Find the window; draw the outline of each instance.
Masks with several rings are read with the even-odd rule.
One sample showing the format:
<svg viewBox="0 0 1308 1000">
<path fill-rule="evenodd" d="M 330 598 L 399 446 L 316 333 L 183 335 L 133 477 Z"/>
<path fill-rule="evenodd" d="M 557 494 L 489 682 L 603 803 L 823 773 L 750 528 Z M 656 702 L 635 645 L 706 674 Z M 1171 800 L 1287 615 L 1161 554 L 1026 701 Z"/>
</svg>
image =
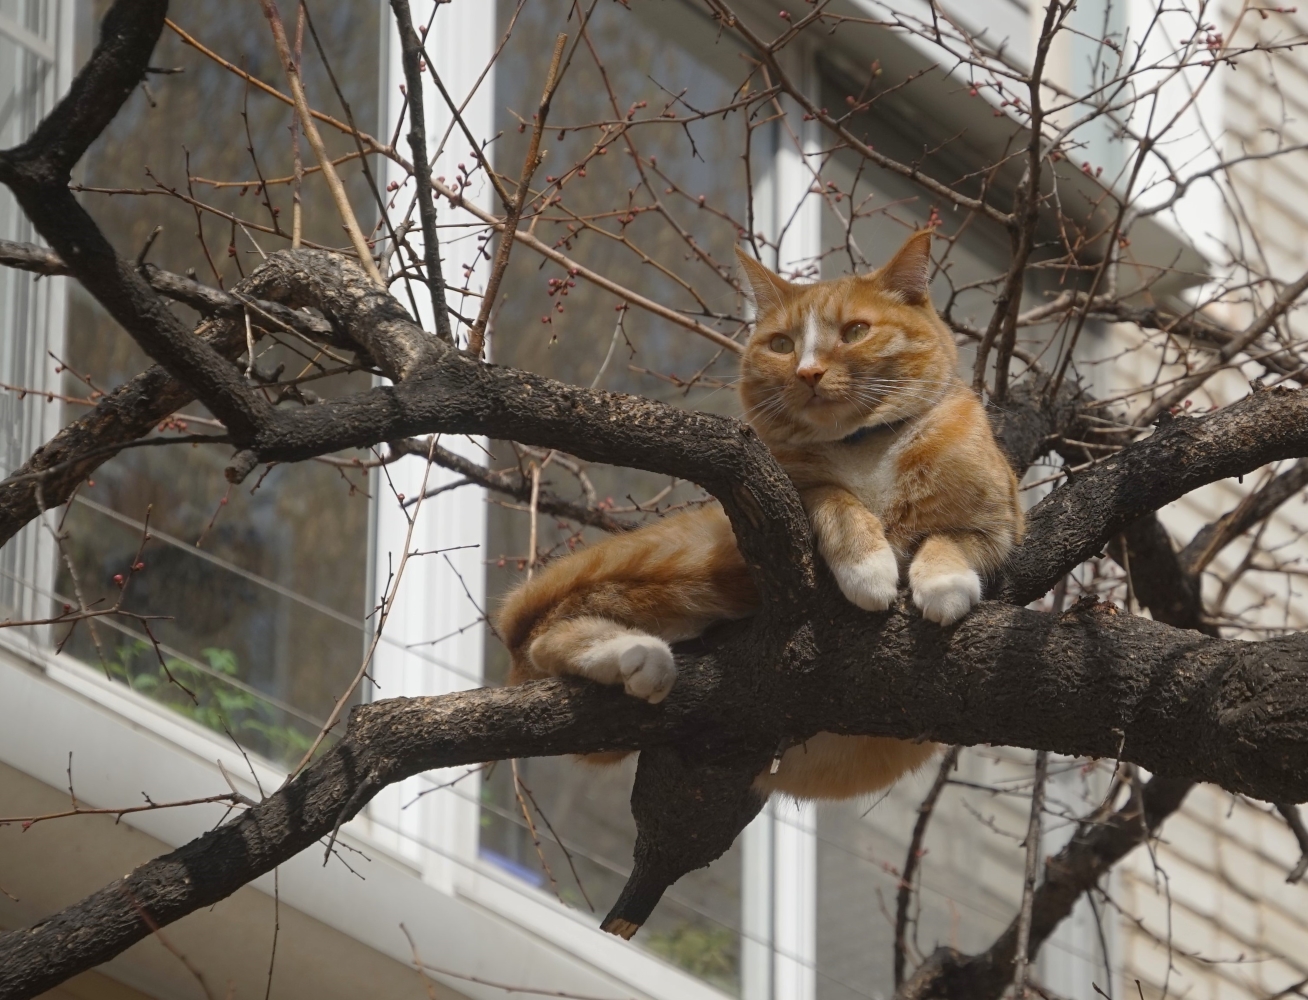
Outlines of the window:
<svg viewBox="0 0 1308 1000">
<path fill-rule="evenodd" d="M 8 475 L 59 427 L 59 409 L 40 396 L 22 394 L 19 389 L 46 386 L 47 351 L 59 349 L 63 312 L 63 279 L 38 281 L 24 272 L 6 268 L 0 270 L 0 382 L 6 387 L 0 391 L 0 475 Z M 0 146 L 8 148 L 22 141 L 52 106 L 60 85 L 56 57 L 61 30 L 67 31 L 67 5 L 49 0 L 0 0 Z M 48 588 L 48 566 L 52 556 L 49 534 L 33 523 L 0 550 L 0 613 L 23 618 L 42 617 L 46 605 L 35 597 L 27 582 L 42 579 Z M 7 188 L 0 191 L 0 238 L 32 243 L 37 237 Z"/>
<path fill-rule="evenodd" d="M 740 157 L 744 124 L 738 120 L 643 126 L 594 150 L 606 134 L 596 123 L 619 121 L 630 109 L 712 107 L 728 103 L 740 73 L 726 53 L 688 52 L 675 19 L 701 16 L 679 5 L 597 6 L 551 108 L 538 188 L 574 169 L 535 234 L 644 295 L 702 318 L 730 333 L 736 325 L 713 317 L 739 315 L 740 303 L 733 287 L 735 228 L 747 218 L 745 169 Z M 735 368 L 714 345 L 637 309 L 622 313 L 620 300 L 519 249 L 504 282 L 513 292 L 498 303 L 492 348 L 496 361 L 551 375 L 567 382 L 641 394 L 696 408 L 735 411 L 734 394 L 719 387 Z M 567 904 L 606 913 L 626 880 L 635 833 L 628 803 L 635 761 L 600 768 L 549 759 L 518 762 L 519 792 L 509 765 L 498 765 L 484 783 L 480 855 L 552 891 L 541 855 Z M 635 942 L 729 993 L 740 991 L 741 864 L 739 844 L 706 870 L 686 877 L 670 890 Z M 552 50 L 544 41 L 561 32 L 578 35 L 571 3 L 562 0 L 525 5 L 496 70 L 495 167 L 510 178 L 518 177 Z M 677 506 L 702 496 L 695 488 L 625 469 L 587 468 L 589 486 L 560 462 L 550 462 L 542 478 L 556 493 L 584 498 L 588 487 L 618 508 Z M 488 512 L 488 596 L 491 601 L 528 571 L 531 525 L 522 512 L 492 497 Z M 601 535 L 539 517 L 536 559 L 554 557 Z M 498 682 L 508 671 L 503 646 L 487 641 L 487 677 Z M 496 447 L 494 464 L 543 463 L 546 456 Z M 689 391 L 657 375 L 689 379 L 703 369 L 706 377 Z M 501 0 L 500 20 L 506 24 L 519 5 Z M 660 212 L 675 220 L 690 239 L 678 240 Z M 671 92 L 689 88 L 680 102 Z"/>
<path fill-rule="evenodd" d="M 964 750 L 934 811 L 919 853 L 918 893 L 908 912 L 907 972 L 942 945 L 973 955 L 989 947 L 1014 917 L 1020 904 L 1032 775 L 1032 755 L 1019 750 L 977 747 Z M 894 995 L 893 966 L 898 891 L 919 810 L 940 768 L 938 759 L 872 801 L 820 804 L 801 828 L 814 839 L 815 919 L 812 992 L 818 1000 L 887 1000 Z M 934 247 L 933 301 L 955 321 L 976 329 L 988 318 L 1009 251 L 1006 234 L 986 222 L 935 204 L 917 185 L 844 154 L 823 161 L 821 268 L 825 277 L 866 270 L 884 263 L 910 232 L 932 221 L 941 237 Z M 914 161 L 925 143 L 937 152 L 923 157 L 928 170 L 947 180 L 964 173 L 965 151 L 938 123 L 917 120 L 891 96 L 857 124 L 874 147 L 904 162 Z M 1091 981 L 1104 982 L 1104 960 L 1086 901 L 1041 952 L 1039 975 L 1045 983 L 1078 1000 L 1092 997 Z M 1072 834 L 1071 818 L 1086 813 L 1103 793 L 1103 774 L 1074 760 L 1051 761 L 1042 855 L 1054 854 Z M 824 62 L 823 101 L 840 107 L 849 88 L 837 66 Z M 1059 280 L 1032 267 L 1025 293 L 1034 302 Z M 960 339 L 960 373 L 970 382 L 975 355 L 971 342 Z M 1022 329 L 1022 346 L 1046 343 L 1050 331 L 1037 325 Z"/>
<path fill-rule="evenodd" d="M 560 201 L 536 224 L 535 235 L 632 288 L 730 332 L 743 307 L 730 283 L 732 246 L 741 230 L 760 231 L 773 246 L 766 263 L 793 274 L 837 273 L 851 263 L 825 250 L 844 241 L 849 191 L 872 196 L 854 225 L 866 266 L 875 264 L 930 212 L 916 189 L 888 177 L 854 179 L 858 165 L 824 158 L 817 130 L 762 126 L 751 137 L 752 202 L 742 159 L 744 122 L 633 129 L 634 156 L 620 140 L 598 154 L 599 123 L 620 119 L 632 105 L 710 107 L 725 103 L 744 75 L 729 44 L 689 52 L 683 18 L 700 16 L 693 7 L 670 3 L 639 6 L 599 5 L 576 54 L 551 109 L 538 188 L 568 174 Z M 723 859 L 674 885 L 634 944 L 718 990 L 749 999 L 887 996 L 891 933 L 880 929 L 878 910 L 894 878 L 883 865 L 901 865 L 921 782 L 906 784 L 866 815 L 868 802 L 817 809 L 772 803 Z M 424 776 L 384 793 L 368 812 L 374 835 L 417 862 L 430 881 L 469 896 L 648 989 L 685 997 L 688 988 L 593 928 L 629 871 L 634 831 L 628 805 L 634 762 L 598 769 L 563 760 L 530 760 L 471 774 L 460 770 Z M 379 695 L 441 692 L 477 682 L 503 680 L 508 662 L 497 638 L 468 627 L 535 563 L 595 538 L 539 516 L 535 556 L 529 552 L 531 526 L 520 505 L 464 487 L 433 497 L 418 519 L 416 549 L 452 549 L 422 569 L 378 656 Z M 495 310 L 491 349 L 494 360 L 580 384 L 651 395 L 683 405 L 736 413 L 733 359 L 717 358 L 713 346 L 639 311 L 616 312 L 621 302 L 518 247 Z M 463 112 L 474 134 L 495 137 L 489 147 L 497 170 L 514 180 L 521 167 L 555 32 L 577 33 L 566 2 L 520 5 L 501 0 L 492 25 L 486 9 L 446 8 L 432 55 L 457 103 L 468 93 L 505 33 L 503 56 Z M 960 906 L 977 915 L 976 942 L 1007 921 L 1021 856 L 997 834 L 985 880 L 965 853 L 930 873 L 919 941 L 948 940 Z M 441 441 L 495 467 L 543 465 L 542 485 L 565 496 L 611 498 L 614 507 L 670 506 L 695 499 L 694 489 L 630 470 L 574 467 L 540 453 L 481 442 Z M 485 268 L 457 210 L 440 206 L 446 279 L 472 292 L 452 299 L 467 317 L 475 313 Z M 987 274 L 1006 241 L 979 226 L 954 249 L 949 277 L 960 285 Z M 435 163 L 436 176 L 471 173 L 470 196 L 487 209 L 499 206 L 457 131 Z M 408 524 L 380 508 L 377 581 L 399 551 Z M 410 497 L 421 485 L 422 463 L 411 458 L 390 468 L 392 488 Z M 963 767 L 1014 776 L 1023 768 L 1007 758 L 970 756 Z M 428 135 L 439 136 L 449 125 L 439 93 L 428 90 Z M 677 239 L 649 213 L 651 204 L 666 208 L 695 242 Z M 815 92 L 835 87 L 811 52 L 805 73 Z M 935 837 L 952 838 L 964 806 L 946 805 Z M 845 193 L 841 201 L 811 195 L 815 170 Z M 412 194 L 402 188 L 393 211 L 403 213 Z M 556 894 L 576 919 L 560 920 Z M 436 471 L 428 487 L 456 479 Z"/>
<path fill-rule="evenodd" d="M 223 477 L 224 448 L 178 448 L 129 450 L 99 469 L 71 503 L 64 525 L 66 557 L 56 565 L 53 601 L 111 604 L 119 595 L 115 577 L 130 578 L 123 607 L 154 620 L 97 619 L 77 626 L 64 648 L 99 669 L 273 760 L 298 760 L 358 668 L 364 646 L 370 519 L 367 476 L 320 462 L 268 470 L 230 491 Z M 269 179 L 263 222 L 286 233 L 291 212 L 290 108 L 264 95 L 166 29 L 154 61 L 181 73 L 151 76 L 91 149 L 74 180 L 84 186 L 83 201 L 123 257 L 136 256 L 160 226 L 150 252 L 177 271 L 191 266 L 202 280 L 230 287 L 268 251 L 288 245 L 283 237 L 239 227 L 217 214 L 262 198 L 255 178 Z M 64 349 L 28 361 L 36 373 L 60 365 L 66 397 L 88 401 L 146 368 L 148 360 L 87 294 L 74 286 L 70 290 Z M 378 112 L 379 8 L 372 0 L 321 5 L 314 24 L 361 127 L 374 128 Z M 175 22 L 212 50 L 241 59 L 253 74 L 275 82 L 280 76 L 266 27 L 258 17 L 230 18 L 211 5 L 181 2 L 169 11 Z M 304 181 L 305 240 L 338 243 L 334 210 L 316 174 Z M 257 365 L 311 371 L 320 363 L 296 345 L 264 343 Z M 316 105 L 336 105 L 322 62 L 306 41 L 307 86 Z M 106 3 L 81 6 L 78 45 L 84 54 Z M 372 198 L 356 162 L 343 167 L 355 204 L 366 210 Z M 148 515 L 151 538 L 139 558 L 144 569 L 130 573 Z M 203 410 L 192 405 L 181 416 L 195 430 L 205 427 Z M 244 113 L 252 152 L 230 138 L 244 133 Z M 65 405 L 68 420 L 85 411 L 83 403 Z M 329 138 L 339 155 L 350 148 L 337 136 Z"/>
</svg>

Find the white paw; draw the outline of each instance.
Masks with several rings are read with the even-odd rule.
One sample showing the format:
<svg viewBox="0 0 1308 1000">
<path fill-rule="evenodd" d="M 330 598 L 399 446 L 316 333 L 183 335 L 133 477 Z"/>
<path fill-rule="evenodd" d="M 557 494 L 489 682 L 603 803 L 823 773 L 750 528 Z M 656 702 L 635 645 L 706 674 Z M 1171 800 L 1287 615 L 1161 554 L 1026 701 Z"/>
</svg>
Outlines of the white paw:
<svg viewBox="0 0 1308 1000">
<path fill-rule="evenodd" d="M 973 570 L 931 576 L 913 583 L 913 600 L 926 619 L 947 626 L 961 619 L 981 600 L 981 581 Z"/>
<path fill-rule="evenodd" d="M 855 562 L 831 564 L 831 569 L 841 591 L 850 602 L 866 611 L 884 611 L 896 600 L 899 575 L 898 565 L 893 551 L 888 545 L 868 556 Z"/>
<path fill-rule="evenodd" d="M 622 635 L 598 643 L 582 657 L 583 673 L 608 683 L 622 683 L 627 693 L 653 704 L 662 701 L 673 687 L 677 674 L 672 652 L 667 643 L 657 637 L 645 635 Z"/>
</svg>

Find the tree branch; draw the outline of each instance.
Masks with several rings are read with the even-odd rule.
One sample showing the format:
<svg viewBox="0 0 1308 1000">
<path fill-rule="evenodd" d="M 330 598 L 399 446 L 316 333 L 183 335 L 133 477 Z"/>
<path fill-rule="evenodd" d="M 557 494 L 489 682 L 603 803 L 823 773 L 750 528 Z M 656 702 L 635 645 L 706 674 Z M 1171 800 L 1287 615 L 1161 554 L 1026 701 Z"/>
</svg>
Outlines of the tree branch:
<svg viewBox="0 0 1308 1000">
<path fill-rule="evenodd" d="M 1080 896 L 1094 886 L 1119 860 L 1156 831 L 1163 820 L 1177 809 L 1193 784 L 1185 779 L 1155 776 L 1116 813 L 1097 812 L 1083 821 L 1066 847 L 1045 862 L 1045 878 L 1034 894 L 1028 951 L 1031 958 L 1073 908 Z M 896 995 L 896 1000 L 998 1000 L 1012 979 L 1018 930 L 1016 918 L 987 951 L 971 957 L 947 947 L 938 948 Z"/>
<path fill-rule="evenodd" d="M 476 434 L 561 450 L 587 460 L 638 468 L 685 478 L 703 486 L 723 503 L 764 601 L 790 602 L 813 587 L 814 564 L 806 517 L 790 481 L 757 435 L 739 420 L 680 409 L 644 398 L 580 388 L 529 373 L 484 364 L 425 334 L 391 296 L 372 287 L 353 261 L 319 251 L 277 252 L 255 273 L 287 303 L 313 302 L 335 326 L 350 331 L 395 384 L 296 411 L 273 411 L 240 458 L 236 475 L 267 461 L 299 461 L 316 455 L 433 433 Z"/>
<path fill-rule="evenodd" d="M 353 341 L 337 332 L 325 321 L 316 315 L 289 308 L 280 303 L 247 295 L 235 290 L 230 292 L 214 288 L 187 277 L 166 271 L 148 263 L 141 266 L 142 274 L 153 289 L 161 295 L 189 306 L 207 317 L 242 318 L 247 308 L 252 310 L 252 323 L 261 324 L 260 313 L 284 327 L 333 346 L 353 349 Z M 50 249 L 31 244 L 0 239 L 0 265 L 46 276 L 64 276 L 72 273 L 59 255 Z M 249 286 L 242 282 L 237 289 Z"/>
<path fill-rule="evenodd" d="M 30 221 L 68 266 L 70 272 L 132 336 L 143 350 L 177 378 L 192 386 L 208 408 L 224 422 L 237 441 L 247 437 L 272 408 L 263 398 L 250 390 L 231 363 L 187 330 L 129 262 L 121 260 L 68 188 L 72 166 L 113 117 L 145 73 L 151 53 L 161 31 L 167 4 L 162 0 L 118 1 L 105 16 L 98 45 L 66 96 L 22 145 L 0 153 L 0 180 L 10 188 Z"/>
<path fill-rule="evenodd" d="M 503 277 L 506 272 L 523 208 L 529 196 L 531 181 L 543 158 L 539 151 L 541 137 L 547 120 L 554 92 L 560 77 L 559 67 L 568 35 L 560 33 L 556 39 L 541 98 L 536 112 L 533 116 L 533 128 L 515 196 L 508 206 L 495 256 L 478 315 L 469 333 L 468 352 L 478 358 L 483 354 L 485 334 Z"/>
<path fill-rule="evenodd" d="M 1269 516 L 1283 504 L 1308 486 L 1308 459 L 1301 459 L 1293 467 L 1277 476 L 1261 488 L 1246 495 L 1235 508 L 1199 531 L 1180 553 L 1179 561 L 1187 574 L 1198 576 L 1218 553 L 1238 537 Z"/>
<path fill-rule="evenodd" d="M 405 441 L 389 443 L 388 448 L 394 453 L 416 455 L 426 458 L 429 452 L 434 462 L 464 477 L 467 481 L 525 502 L 530 500 L 532 490 L 530 481 L 509 471 L 493 471 L 438 445 L 429 448 L 426 442 Z M 564 518 L 609 532 L 624 532 L 639 527 L 639 523 L 618 520 L 601 509 L 563 500 L 556 496 L 541 492 L 537 498 L 537 508 L 540 512 Z M 441 491 L 443 487 L 427 492 L 429 497 Z"/>
<path fill-rule="evenodd" d="M 67 425 L 0 484 L 0 544 L 4 544 L 44 509 L 51 509 L 66 502 L 77 485 L 124 446 L 152 432 L 164 418 L 195 401 L 194 389 L 159 366 L 154 366 L 107 393 L 90 410 Z M 213 306 L 218 318 L 200 323 L 190 336 L 208 345 L 223 358 L 235 360 L 247 349 L 243 317 L 249 302 L 251 329 L 257 339 L 278 325 L 265 319 L 288 320 L 298 332 L 358 351 L 358 347 L 328 322 L 261 297 L 280 292 L 274 285 L 278 272 L 255 272 L 227 293 L 214 290 L 169 273 L 151 270 L 150 274 Z M 63 263 L 54 252 L 32 247 L 41 254 L 41 274 L 47 265 L 62 274 Z M 16 244 L 4 244 L 0 252 L 12 252 Z M 30 264 L 34 256 L 23 251 Z"/>
<path fill-rule="evenodd" d="M 437 334 L 442 340 L 453 343 L 453 338 L 449 317 L 436 223 L 436 213 L 431 184 L 431 165 L 427 150 L 424 95 L 420 63 L 422 44 L 414 27 L 408 0 L 390 0 L 401 42 L 401 59 L 405 76 L 410 129 L 408 135 L 413 163 L 413 174 L 422 229 L 424 256 L 427 268 L 427 281 Z"/>
<path fill-rule="evenodd" d="M 1153 435 L 1126 448 L 1074 478 L 1043 501 L 1029 515 L 1027 536 L 1043 538 L 1042 546 L 1023 545 L 990 592 L 1004 600 L 1023 605 L 1041 596 L 1055 580 L 1102 550 L 1111 538 L 1137 519 L 1206 484 L 1253 471 L 1271 462 L 1308 456 L 1308 392 L 1279 388 L 1255 392 L 1216 412 L 1200 417 L 1179 417 L 1162 421 Z"/>
<path fill-rule="evenodd" d="M 1254 643 L 1214 640 L 1084 602 L 1060 617 L 987 602 L 955 628 L 942 629 L 903 609 L 869 615 L 846 603 L 827 585 L 823 628 L 792 631 L 780 671 L 757 671 L 758 657 L 775 627 L 767 621 L 736 623 L 678 653 L 679 685 L 664 703 L 652 707 L 617 690 L 574 679 L 374 703 L 354 709 L 345 737 L 290 784 L 226 824 L 27 930 L 0 935 L 0 1000 L 34 996 L 77 972 L 107 960 L 150 933 L 143 912 L 159 927 L 218 900 L 307 847 L 353 815 L 384 786 L 425 770 L 510 758 L 676 745 L 697 754 L 733 757 L 749 746 L 775 748 L 778 732 L 800 740 L 819 730 L 927 739 L 968 745 L 991 742 L 1080 756 L 1122 757 L 1159 773 L 1215 782 L 1233 791 L 1275 801 L 1308 800 L 1308 640 L 1300 635 Z M 1125 815 L 1075 849 L 1097 858 L 1112 856 L 1132 822 Z M 1081 881 L 1057 891 L 1081 892 Z"/>
</svg>

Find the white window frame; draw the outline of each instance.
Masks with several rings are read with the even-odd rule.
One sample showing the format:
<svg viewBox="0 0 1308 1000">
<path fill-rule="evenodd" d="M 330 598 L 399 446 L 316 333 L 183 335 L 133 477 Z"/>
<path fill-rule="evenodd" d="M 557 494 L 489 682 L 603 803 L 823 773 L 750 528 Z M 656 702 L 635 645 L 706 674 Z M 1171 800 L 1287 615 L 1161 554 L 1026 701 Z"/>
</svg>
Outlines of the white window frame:
<svg viewBox="0 0 1308 1000">
<path fill-rule="evenodd" d="M 63 356 L 67 312 L 68 278 L 60 277 L 37 279 L 19 275 L 18 280 L 28 280 L 31 299 L 25 319 L 20 320 L 31 340 L 26 349 L 26 361 L 21 370 L 4 373 L 11 383 L 58 391 L 58 383 L 49 354 Z M 0 15 L 0 35 L 50 66 L 41 95 L 41 114 L 48 113 L 68 88 L 72 78 L 76 0 L 46 0 L 48 31 L 44 38 L 7 16 Z M 10 581 L 19 592 L 19 614 L 30 619 L 45 617 L 53 591 L 56 551 L 51 534 L 37 520 L 24 527 L 5 547 L 13 550 L 0 564 L 12 562 L 14 579 Z M 24 457 L 55 435 L 61 426 L 60 408 L 32 395 L 21 401 L 11 394 L 11 404 L 18 415 Z M 28 641 L 46 641 L 46 628 L 28 629 Z M 0 475 L 6 475 L 12 470 L 2 469 Z"/>
<path fill-rule="evenodd" d="M 478 776 L 463 778 L 458 786 L 429 792 L 418 807 L 401 808 L 422 789 L 431 789 L 464 773 L 456 769 L 411 779 L 379 795 L 367 812 L 367 834 L 418 865 L 429 884 L 468 898 L 516 922 L 657 998 L 719 1000 L 723 993 L 639 948 L 599 931 L 591 914 L 580 914 L 479 857 Z M 816 994 L 814 939 L 816 920 L 816 846 L 813 809 L 773 803 L 750 826 L 743 838 L 742 967 L 745 1000 L 811 1000 Z M 412 561 L 376 655 L 380 697 L 435 694 L 474 686 L 481 680 L 482 632 L 474 628 L 440 646 L 438 655 L 419 658 L 404 645 L 455 631 L 467 623 L 469 604 L 464 584 L 484 608 L 484 551 L 468 550 L 473 555 L 461 562 L 462 584 L 443 566 L 416 570 Z M 766 205 L 759 206 L 760 225 L 772 240 L 786 227 L 780 257 L 769 265 L 783 268 L 813 259 L 820 252 L 821 200 L 810 196 L 812 169 L 778 125 Z M 427 44 L 447 89 L 457 102 L 468 95 L 499 41 L 493 2 L 443 4 Z M 485 490 L 469 486 L 443 494 L 424 505 L 410 547 L 425 550 L 486 541 Z M 378 506 L 374 567 L 377 603 L 409 526 L 390 496 Z M 493 70 L 464 109 L 463 117 L 474 137 L 494 134 Z M 443 272 L 451 286 L 462 280 L 464 265 L 475 263 L 476 243 L 442 240 Z M 424 92 L 428 140 L 434 145 L 449 125 L 450 115 L 440 94 L 429 80 Z M 395 490 L 413 497 L 420 487 L 425 463 L 412 457 L 389 467 Z M 466 140 L 455 131 L 433 167 L 433 175 L 454 176 L 457 162 L 469 162 Z M 391 26 L 383 70 L 384 92 L 394 98 L 403 79 L 397 38 Z M 482 179 L 465 196 L 485 210 L 496 210 L 491 187 Z M 437 208 L 442 225 L 470 217 L 444 203 Z M 479 462 L 484 452 L 447 438 L 442 443 Z M 817 133 L 810 123 L 803 132 L 804 154 L 817 153 Z M 816 85 L 812 58 L 805 54 L 794 67 Z M 430 14 L 430 0 L 413 3 L 415 21 L 421 25 Z M 438 467 L 430 472 L 429 488 L 456 478 Z M 394 132 L 397 107 L 388 101 L 385 134 Z M 406 211 L 411 184 L 394 204 L 397 218 Z M 485 267 L 474 269 L 473 291 L 481 291 Z M 393 166 L 391 180 L 406 180 Z"/>
<path fill-rule="evenodd" d="M 741 968 L 743 1000 L 812 1000 L 816 997 L 817 851 L 815 806 L 775 797 L 746 829 L 742 838 L 742 945 Z M 821 153 L 817 124 L 807 120 L 788 97 L 784 99 L 789 123 L 799 123 L 799 134 L 791 135 L 785 121 L 773 123 L 772 168 L 761 177 L 755 199 L 756 219 L 767 239 L 778 246 L 775 259 L 762 262 L 780 273 L 805 270 L 821 253 L 822 199 L 812 193 Z M 796 42 L 785 50 L 786 69 L 815 100 L 820 86 L 813 52 Z"/>
</svg>

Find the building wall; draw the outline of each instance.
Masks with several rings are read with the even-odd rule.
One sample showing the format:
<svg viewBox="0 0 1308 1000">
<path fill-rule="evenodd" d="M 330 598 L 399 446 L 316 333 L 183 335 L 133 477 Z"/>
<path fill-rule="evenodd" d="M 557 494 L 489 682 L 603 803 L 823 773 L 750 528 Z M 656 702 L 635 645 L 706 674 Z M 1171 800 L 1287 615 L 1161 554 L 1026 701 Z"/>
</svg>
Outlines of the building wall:
<svg viewBox="0 0 1308 1000">
<path fill-rule="evenodd" d="M 1108 889 L 1117 930 L 1117 996 L 1181 996 L 1203 1000 L 1273 997 L 1304 990 L 1308 974 L 1308 888 L 1286 882 L 1300 855 L 1294 836 L 1270 804 L 1247 800 L 1206 784 L 1193 790 L 1151 849 L 1139 849 L 1122 864 Z M 1308 267 L 1308 153 L 1298 151 L 1236 165 L 1224 197 L 1228 210 L 1222 236 L 1234 252 L 1249 259 L 1255 270 L 1289 282 Z M 1244 56 L 1237 69 L 1221 68 L 1213 80 L 1220 88 L 1218 129 L 1227 159 L 1297 146 L 1308 140 L 1308 50 Z M 1238 0 L 1226 0 L 1210 14 L 1230 46 L 1287 41 L 1308 31 L 1308 14 L 1288 8 L 1246 13 L 1232 33 L 1243 6 Z M 1295 581 L 1252 573 L 1231 593 L 1228 608 L 1255 607 L 1254 617 L 1269 627 L 1303 628 L 1302 587 Z M 1257 475 L 1213 484 L 1160 513 L 1178 543 L 1186 543 L 1198 528 L 1230 509 L 1262 479 Z M 1308 515 L 1301 497 L 1284 505 L 1268 530 L 1265 543 L 1289 545 L 1281 557 L 1307 553 L 1302 538 Z M 1254 365 L 1246 373 L 1227 373 L 1193 396 L 1194 408 L 1225 404 L 1247 393 Z M 1248 545 L 1236 542 L 1215 563 L 1213 569 L 1228 571 L 1244 557 Z M 1143 351 L 1120 380 L 1150 368 L 1158 355 Z M 1248 307 L 1233 306 L 1225 318 L 1237 324 L 1250 314 Z M 1118 330 L 1112 341 L 1120 347 L 1133 334 Z M 1210 601 L 1218 588 L 1210 576 L 1204 587 Z M 1302 335 L 1304 319 L 1291 317 L 1291 329 Z M 1211 221 L 1195 220 L 1194 226 L 1212 231 Z"/>
</svg>

